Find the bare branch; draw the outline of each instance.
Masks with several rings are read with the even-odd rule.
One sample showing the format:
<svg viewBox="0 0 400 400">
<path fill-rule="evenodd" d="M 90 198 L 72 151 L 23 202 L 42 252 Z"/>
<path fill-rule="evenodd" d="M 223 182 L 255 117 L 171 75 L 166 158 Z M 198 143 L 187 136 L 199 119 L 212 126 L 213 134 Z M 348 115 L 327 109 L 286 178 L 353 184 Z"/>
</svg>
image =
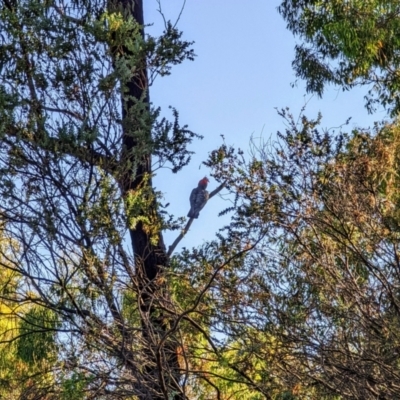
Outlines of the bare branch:
<svg viewBox="0 0 400 400">
<path fill-rule="evenodd" d="M 47 111 L 61 113 L 72 117 L 77 119 L 81 121 L 84 121 L 85 119 L 84 117 L 75 112 L 70 111 L 65 109 L 54 108 L 45 106 L 41 106 L 43 107 L 41 108 Z"/>
<path fill-rule="evenodd" d="M 58 6 L 54 3 L 53 2 L 52 6 L 58 14 L 67 20 L 74 23 L 78 25 L 84 25 L 84 24 L 86 20 L 86 15 L 82 18 L 78 19 L 65 14 L 63 10 Z"/>
<path fill-rule="evenodd" d="M 217 194 L 225 187 L 227 182 L 226 181 L 224 182 L 220 185 L 213 191 L 210 193 L 209 198 L 210 199 Z"/>
</svg>

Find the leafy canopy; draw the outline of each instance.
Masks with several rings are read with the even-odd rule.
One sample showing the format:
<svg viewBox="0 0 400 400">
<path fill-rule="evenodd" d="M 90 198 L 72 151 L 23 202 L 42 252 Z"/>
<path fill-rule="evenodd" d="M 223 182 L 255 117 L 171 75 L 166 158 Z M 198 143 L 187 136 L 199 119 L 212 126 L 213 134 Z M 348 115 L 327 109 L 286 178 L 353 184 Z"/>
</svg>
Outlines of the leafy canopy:
<svg viewBox="0 0 400 400">
<path fill-rule="evenodd" d="M 382 105 L 389 109 L 392 114 L 397 114 L 400 109 L 400 6 L 398 0 L 334 0 L 330 1 L 312 0 L 284 0 L 279 7 L 279 11 L 287 22 L 287 27 L 303 41 L 295 47 L 296 52 L 293 64 L 297 76 L 307 81 L 307 91 L 322 95 L 324 88 L 329 84 L 339 85 L 345 90 L 358 85 L 366 85 L 370 87 L 366 100 L 367 108 L 371 111 L 378 105 Z"/>
</svg>

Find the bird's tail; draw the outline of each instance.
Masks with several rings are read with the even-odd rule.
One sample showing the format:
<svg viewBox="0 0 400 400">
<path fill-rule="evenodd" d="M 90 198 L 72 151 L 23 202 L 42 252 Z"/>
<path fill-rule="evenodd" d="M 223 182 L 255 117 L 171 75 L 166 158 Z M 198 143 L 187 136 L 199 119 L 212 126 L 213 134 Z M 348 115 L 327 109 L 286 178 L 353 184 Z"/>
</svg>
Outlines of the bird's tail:
<svg viewBox="0 0 400 400">
<path fill-rule="evenodd" d="M 199 217 L 199 213 L 198 212 L 196 213 L 194 209 L 191 208 L 188 214 L 187 213 L 187 217 L 192 218 L 197 218 Z"/>
</svg>

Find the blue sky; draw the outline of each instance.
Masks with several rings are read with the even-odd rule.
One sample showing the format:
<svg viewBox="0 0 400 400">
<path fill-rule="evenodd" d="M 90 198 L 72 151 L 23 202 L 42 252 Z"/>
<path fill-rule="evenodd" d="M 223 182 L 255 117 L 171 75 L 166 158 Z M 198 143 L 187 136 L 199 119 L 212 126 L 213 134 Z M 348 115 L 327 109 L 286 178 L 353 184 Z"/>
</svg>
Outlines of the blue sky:
<svg viewBox="0 0 400 400">
<path fill-rule="evenodd" d="M 367 91 L 367 87 L 345 92 L 333 87 L 326 91 L 322 99 L 306 94 L 304 82 L 299 81 L 292 87 L 296 80 L 291 66 L 296 40 L 286 28 L 285 23 L 277 11 L 280 0 L 221 1 L 201 0 L 187 0 L 178 27 L 183 31 L 185 40 L 195 41 L 194 48 L 197 55 L 195 62 L 188 62 L 174 68 L 171 76 L 157 79 L 151 90 L 150 96 L 154 105 L 160 106 L 168 116 L 168 106 L 175 106 L 180 114 L 181 123 L 188 124 L 190 129 L 204 136 L 203 141 L 196 141 L 190 148 L 196 152 L 190 165 L 181 172 L 173 175 L 169 170 L 158 171 L 155 180 L 156 187 L 164 193 L 165 201 L 170 203 L 169 211 L 178 216 L 187 215 L 190 191 L 208 171 L 201 163 L 213 149 L 220 145 L 224 134 L 226 143 L 247 150 L 251 136 L 273 138 L 278 130 L 284 130 L 283 122 L 276 112 L 276 108 L 289 107 L 294 115 L 298 114 L 307 101 L 306 116 L 315 117 L 320 110 L 323 116 L 322 125 L 326 128 L 337 127 L 352 117 L 348 130 L 354 127 L 368 127 L 376 120 L 382 120 L 386 114 L 382 111 L 370 116 L 365 110 L 363 97 Z M 181 246 L 197 245 L 213 237 L 213 233 L 224 224 L 222 219 L 217 217 L 219 211 L 229 205 L 222 198 L 213 198 L 202 211 L 199 219 L 193 223 L 190 231 L 182 241 Z M 145 28 L 147 32 L 154 35 L 162 31 L 164 21 L 157 10 L 158 4 L 156 0 L 145 0 L 145 21 L 154 25 Z M 161 5 L 167 19 L 175 21 L 184 1 L 173 0 L 161 1 Z M 166 233 L 167 246 L 173 241 L 177 233 Z M 209 189 L 213 190 L 217 184 L 211 180 Z"/>
</svg>

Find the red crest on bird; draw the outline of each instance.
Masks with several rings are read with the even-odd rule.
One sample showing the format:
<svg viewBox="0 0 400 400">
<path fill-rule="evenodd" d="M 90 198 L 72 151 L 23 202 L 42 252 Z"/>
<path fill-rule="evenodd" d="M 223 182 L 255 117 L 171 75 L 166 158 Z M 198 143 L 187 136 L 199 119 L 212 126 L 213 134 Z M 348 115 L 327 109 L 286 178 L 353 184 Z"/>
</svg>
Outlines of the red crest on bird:
<svg viewBox="0 0 400 400">
<path fill-rule="evenodd" d="M 206 187 L 209 181 L 210 180 L 206 177 L 205 177 L 199 181 L 198 185 Z"/>
</svg>

